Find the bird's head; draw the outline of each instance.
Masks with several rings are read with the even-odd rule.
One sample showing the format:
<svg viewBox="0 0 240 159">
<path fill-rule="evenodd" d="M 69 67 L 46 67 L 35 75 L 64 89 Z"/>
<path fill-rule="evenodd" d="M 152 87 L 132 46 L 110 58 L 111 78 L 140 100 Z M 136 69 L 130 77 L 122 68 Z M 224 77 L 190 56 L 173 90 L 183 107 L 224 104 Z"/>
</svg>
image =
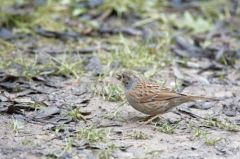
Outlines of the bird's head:
<svg viewBox="0 0 240 159">
<path fill-rule="evenodd" d="M 126 89 L 128 90 L 135 86 L 137 83 L 143 79 L 143 76 L 142 76 L 136 72 L 132 71 L 124 71 L 119 73 L 118 73 L 116 77 L 118 80 L 122 82 L 125 88 Z"/>
</svg>

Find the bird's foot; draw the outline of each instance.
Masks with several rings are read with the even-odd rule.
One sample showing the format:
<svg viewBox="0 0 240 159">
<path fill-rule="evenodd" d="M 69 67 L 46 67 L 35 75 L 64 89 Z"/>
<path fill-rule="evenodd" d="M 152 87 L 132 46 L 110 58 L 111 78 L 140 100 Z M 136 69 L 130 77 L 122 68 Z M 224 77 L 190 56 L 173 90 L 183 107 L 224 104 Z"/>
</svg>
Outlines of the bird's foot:
<svg viewBox="0 0 240 159">
<path fill-rule="evenodd" d="M 150 116 L 149 116 L 144 119 L 145 120 L 140 121 L 141 124 L 146 124 L 146 125 L 154 121 L 155 119 L 160 118 L 161 118 L 159 114 L 156 115 Z"/>
</svg>

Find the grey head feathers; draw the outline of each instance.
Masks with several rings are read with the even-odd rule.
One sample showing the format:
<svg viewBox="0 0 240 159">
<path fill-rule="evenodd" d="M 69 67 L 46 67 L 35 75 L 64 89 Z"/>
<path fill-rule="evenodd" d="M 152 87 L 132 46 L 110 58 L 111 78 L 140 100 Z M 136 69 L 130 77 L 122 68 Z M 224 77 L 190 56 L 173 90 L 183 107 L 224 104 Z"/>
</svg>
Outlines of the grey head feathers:
<svg viewBox="0 0 240 159">
<path fill-rule="evenodd" d="M 142 79 L 143 81 L 143 76 L 135 72 L 131 71 L 124 71 L 118 74 L 117 75 L 117 79 L 121 81 L 123 84 L 125 88 L 125 91 L 128 91 L 137 85 L 137 83 L 141 81 Z"/>
</svg>

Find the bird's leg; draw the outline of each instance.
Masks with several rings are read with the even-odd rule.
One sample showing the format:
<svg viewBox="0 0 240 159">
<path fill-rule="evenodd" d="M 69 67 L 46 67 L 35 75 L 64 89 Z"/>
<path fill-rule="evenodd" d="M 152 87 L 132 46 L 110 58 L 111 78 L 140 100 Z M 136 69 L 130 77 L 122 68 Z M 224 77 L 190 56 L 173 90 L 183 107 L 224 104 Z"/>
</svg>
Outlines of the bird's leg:
<svg viewBox="0 0 240 159">
<path fill-rule="evenodd" d="M 158 115 L 154 115 L 146 117 L 142 123 L 147 124 L 151 123 L 153 121 L 158 118 L 160 118 L 160 114 L 156 114 Z"/>
</svg>

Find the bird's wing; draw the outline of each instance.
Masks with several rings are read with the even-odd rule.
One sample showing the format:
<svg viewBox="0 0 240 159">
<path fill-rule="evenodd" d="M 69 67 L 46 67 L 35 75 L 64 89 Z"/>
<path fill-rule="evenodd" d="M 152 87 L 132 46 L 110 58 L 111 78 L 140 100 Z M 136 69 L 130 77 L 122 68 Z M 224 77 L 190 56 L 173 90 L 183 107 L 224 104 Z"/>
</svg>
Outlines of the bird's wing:
<svg viewBox="0 0 240 159">
<path fill-rule="evenodd" d="M 146 103 L 150 102 L 159 101 L 169 100 L 174 98 L 178 98 L 182 96 L 176 93 L 159 93 L 155 94 L 157 93 L 151 93 L 153 94 L 149 94 L 148 96 L 145 96 L 140 99 L 140 103 Z"/>
<path fill-rule="evenodd" d="M 129 92 L 129 96 L 130 95 L 134 96 L 139 99 L 137 100 L 141 103 L 146 103 L 156 101 L 170 100 L 171 99 L 181 97 L 186 95 L 176 93 L 167 88 L 163 88 L 163 87 L 157 84 L 153 83 L 139 83 L 133 90 Z"/>
</svg>

